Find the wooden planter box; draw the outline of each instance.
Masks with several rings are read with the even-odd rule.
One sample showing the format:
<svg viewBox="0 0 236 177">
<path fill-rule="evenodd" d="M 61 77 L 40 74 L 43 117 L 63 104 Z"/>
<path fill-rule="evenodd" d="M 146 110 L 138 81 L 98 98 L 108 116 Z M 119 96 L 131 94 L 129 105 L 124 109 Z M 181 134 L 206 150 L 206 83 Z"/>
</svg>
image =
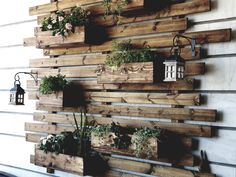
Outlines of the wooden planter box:
<svg viewBox="0 0 236 177">
<path fill-rule="evenodd" d="M 130 156 L 135 156 L 135 146 L 131 144 L 128 149 L 118 149 L 111 146 L 114 142 L 114 138 L 117 136 L 113 133 L 110 133 L 107 135 L 103 137 L 99 137 L 95 136 L 94 135 L 92 132 L 91 139 L 91 147 L 96 151 L 104 153 L 111 153 Z M 156 138 L 151 138 L 147 141 L 149 141 L 151 150 L 151 157 L 147 159 L 154 159 L 152 160 L 158 159 L 158 146 L 159 146 L 158 142 Z M 141 153 L 141 158 L 147 158 L 147 156 L 145 152 Z M 136 137 L 131 135 L 130 134 L 132 140 L 133 139 Z"/>
<path fill-rule="evenodd" d="M 158 77 L 162 77 L 163 73 L 162 69 L 159 67 L 163 65 L 161 65 L 157 63 L 151 62 L 138 62 L 136 63 L 130 63 L 122 64 L 119 68 L 114 70 L 110 68 L 105 65 L 99 66 L 98 70 L 97 79 L 98 84 L 115 83 L 153 83 L 162 80 Z M 157 76 L 156 72 L 160 72 Z"/>
<path fill-rule="evenodd" d="M 67 107 L 75 107 L 84 106 L 85 102 L 84 103 L 85 99 L 81 90 L 75 86 L 76 87 L 71 86 L 71 87 L 66 88 L 62 91 L 50 94 L 39 94 L 39 105 L 55 107 L 60 107 L 58 108 Z"/>
<path fill-rule="evenodd" d="M 66 155 L 65 154 L 61 154 L 49 153 L 51 152 L 46 153 L 43 151 L 36 148 L 35 151 L 34 164 L 39 166 L 46 167 L 58 170 L 74 173 L 78 174 L 83 176 L 84 174 L 85 166 L 85 162 L 83 158 L 82 157 Z"/>
<path fill-rule="evenodd" d="M 35 45 L 38 48 L 62 47 L 71 46 L 81 44 L 100 44 L 105 40 L 106 36 L 105 28 L 99 25 L 95 25 L 89 24 L 90 25 L 82 26 L 77 26 L 74 33 L 70 33 L 68 36 L 64 37 L 60 35 L 56 36 L 53 36 L 53 32 L 51 31 L 41 31 L 41 28 L 37 27 L 34 31 L 35 35 Z M 27 38 L 24 41 L 25 45 L 28 46 L 32 45 L 33 42 L 29 42 Z M 31 44 L 27 44 L 30 43 L 32 43 Z"/>
</svg>

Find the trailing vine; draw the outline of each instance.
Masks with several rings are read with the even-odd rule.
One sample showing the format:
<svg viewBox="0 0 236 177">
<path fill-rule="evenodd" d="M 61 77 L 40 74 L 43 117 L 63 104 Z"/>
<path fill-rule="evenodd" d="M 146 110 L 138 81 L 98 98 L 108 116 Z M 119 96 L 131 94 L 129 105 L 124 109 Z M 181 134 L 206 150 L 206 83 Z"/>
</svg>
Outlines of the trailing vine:
<svg viewBox="0 0 236 177">
<path fill-rule="evenodd" d="M 151 150 L 150 144 L 148 140 L 150 139 L 148 138 L 156 138 L 159 142 L 161 141 L 161 137 L 163 133 L 163 130 L 161 129 L 153 129 L 145 127 L 144 128 L 138 129 L 137 130 L 133 136 L 136 137 L 132 139 L 132 144 L 134 145 L 135 149 L 135 154 L 137 157 L 141 157 L 143 155 L 147 157 L 148 158 L 150 158 L 152 154 L 151 155 L 152 148 Z"/>
<path fill-rule="evenodd" d="M 108 55 L 105 62 L 106 65 L 113 69 L 116 69 L 122 65 L 122 64 L 127 63 L 140 62 L 144 62 L 153 61 L 158 58 L 158 56 L 156 52 L 149 50 L 151 49 L 147 46 L 143 46 L 142 48 L 138 48 L 131 44 L 131 41 L 124 41 L 120 42 L 114 41 L 113 44 L 111 54 Z"/>
<path fill-rule="evenodd" d="M 118 25 L 119 23 L 119 19 L 123 10 L 124 7 L 129 4 L 129 0 L 117 0 L 115 5 L 113 6 L 111 5 L 115 3 L 112 3 L 112 0 L 103 0 L 103 6 L 105 9 L 104 15 L 104 19 L 106 19 L 107 16 L 111 14 L 113 18 L 113 21 L 117 23 Z"/>
</svg>

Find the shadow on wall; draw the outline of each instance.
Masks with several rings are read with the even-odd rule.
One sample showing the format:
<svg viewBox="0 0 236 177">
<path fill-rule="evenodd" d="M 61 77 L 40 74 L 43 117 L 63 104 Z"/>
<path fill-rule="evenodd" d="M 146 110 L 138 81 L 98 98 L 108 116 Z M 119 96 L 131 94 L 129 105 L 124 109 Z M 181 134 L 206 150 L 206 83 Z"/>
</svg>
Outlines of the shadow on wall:
<svg viewBox="0 0 236 177">
<path fill-rule="evenodd" d="M 0 171 L 0 177 L 17 177 L 17 176 L 9 174 L 5 172 Z"/>
</svg>

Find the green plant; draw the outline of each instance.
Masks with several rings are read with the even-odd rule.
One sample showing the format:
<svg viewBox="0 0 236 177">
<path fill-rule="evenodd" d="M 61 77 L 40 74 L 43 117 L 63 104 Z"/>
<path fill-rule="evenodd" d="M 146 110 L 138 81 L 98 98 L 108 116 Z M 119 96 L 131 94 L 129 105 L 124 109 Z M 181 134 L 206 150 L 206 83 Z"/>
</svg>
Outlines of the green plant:
<svg viewBox="0 0 236 177">
<path fill-rule="evenodd" d="M 57 154 L 61 153 L 71 155 L 76 155 L 76 151 L 77 143 L 76 139 L 74 139 L 73 134 L 72 132 L 62 132 L 62 133 L 57 135 L 53 135 L 51 134 L 46 137 L 42 138 L 41 138 L 40 142 L 40 146 L 39 148 L 45 152 L 54 152 Z"/>
<path fill-rule="evenodd" d="M 39 88 L 39 92 L 43 94 L 49 94 L 59 91 L 63 90 L 64 88 L 68 83 L 65 78 L 66 77 L 59 74 L 56 76 L 50 76 L 46 77 L 48 76 L 43 77 Z"/>
<path fill-rule="evenodd" d="M 138 48 L 133 45 L 132 45 L 130 41 L 116 42 L 116 40 L 113 44 L 112 53 L 107 56 L 105 63 L 108 66 L 113 69 L 117 69 L 118 66 L 119 68 L 122 64 L 126 63 L 139 62 L 143 62 L 154 61 L 158 56 L 156 53 L 156 52 L 149 50 L 151 49 L 147 46 L 142 47 L 144 48 Z"/>
<path fill-rule="evenodd" d="M 112 0 L 103 0 L 103 3 L 102 3 L 105 9 L 104 16 L 105 20 L 107 16 L 111 14 L 113 18 L 113 21 L 117 21 L 115 22 L 119 23 L 119 17 L 120 17 L 124 7 L 127 5 L 128 5 L 129 1 L 130 0 L 117 0 L 116 3 L 116 4 L 113 8 L 112 4 Z"/>
<path fill-rule="evenodd" d="M 151 149 L 150 144 L 148 140 L 151 138 L 156 138 L 159 142 L 161 141 L 161 137 L 163 133 L 163 130 L 161 129 L 156 129 L 158 128 L 153 129 L 145 127 L 144 128 L 138 129 L 137 130 L 133 135 L 135 138 L 132 139 L 132 144 L 134 145 L 135 149 L 135 154 L 137 157 L 141 157 L 144 153 L 146 157 L 149 158 L 151 157 Z"/>
<path fill-rule="evenodd" d="M 98 125 L 96 126 L 91 130 L 94 135 L 94 136 L 101 137 L 102 137 L 110 133 L 111 131 L 111 125 Z"/>
<path fill-rule="evenodd" d="M 71 13 L 68 15 L 63 11 L 58 11 L 54 14 L 53 14 L 49 17 L 44 19 L 41 27 L 42 31 L 46 31 L 51 30 L 53 31 L 53 35 L 57 35 L 68 36 L 70 32 L 74 33 L 75 29 L 76 26 L 80 26 L 85 25 L 88 23 L 88 16 L 87 18 L 88 12 L 83 9 L 80 7 L 75 7 L 71 9 Z"/>
</svg>

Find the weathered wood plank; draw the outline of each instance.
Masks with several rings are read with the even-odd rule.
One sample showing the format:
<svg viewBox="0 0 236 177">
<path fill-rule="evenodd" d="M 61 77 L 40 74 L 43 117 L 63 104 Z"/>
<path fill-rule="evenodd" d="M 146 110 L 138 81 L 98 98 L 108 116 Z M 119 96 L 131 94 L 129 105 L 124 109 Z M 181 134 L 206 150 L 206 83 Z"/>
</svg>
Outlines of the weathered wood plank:
<svg viewBox="0 0 236 177">
<path fill-rule="evenodd" d="M 55 76 L 59 74 L 67 76 L 65 77 L 67 78 L 71 78 L 82 77 L 80 78 L 87 77 L 85 78 L 91 77 L 96 78 L 97 76 L 98 67 L 96 66 L 92 66 L 88 67 L 70 67 L 54 69 L 48 68 L 44 68 L 36 70 L 32 70 L 32 72 L 36 72 L 38 73 L 38 77 L 41 78 L 45 76 Z M 205 65 L 200 63 L 194 63 L 190 64 L 186 63 L 185 66 L 187 72 L 184 74 L 187 76 L 201 75 L 205 69 Z"/>
<path fill-rule="evenodd" d="M 100 45 L 84 45 L 79 47 L 65 48 L 58 48 L 44 49 L 44 54 L 45 56 L 52 55 L 61 55 L 78 54 L 83 53 L 102 52 L 106 52 L 111 50 L 112 48 L 112 41 L 108 41 Z M 223 29 L 219 30 L 203 31 L 187 33 L 183 33 L 183 35 L 191 37 L 194 36 L 196 37 L 196 43 L 198 44 L 213 43 L 222 42 L 226 42 L 231 40 L 231 29 Z M 132 39 L 131 42 L 134 45 L 139 46 L 143 46 L 143 44 L 149 45 L 151 48 L 170 47 L 173 45 L 173 39 L 174 35 L 164 35 L 162 36 L 156 36 L 138 39 Z M 188 41 L 186 40 L 180 40 L 181 45 L 188 45 Z"/>
<path fill-rule="evenodd" d="M 92 55 L 75 56 L 67 57 L 50 58 L 46 58 L 30 59 L 29 67 L 33 68 L 54 67 L 68 66 L 72 66 L 91 65 L 104 64 L 105 61 L 107 56 L 106 54 L 94 54 Z M 195 60 L 200 59 L 201 54 L 201 49 L 200 47 L 196 47 L 196 55 L 194 58 L 192 55 L 192 50 L 189 48 L 183 48 L 181 51 L 181 57 L 187 61 L 191 60 Z M 159 51 L 156 51 L 165 57 L 168 57 L 170 54 L 169 50 L 163 50 Z"/>
<path fill-rule="evenodd" d="M 57 154 L 49 152 L 47 153 L 41 150 L 35 149 L 35 153 L 34 164 L 37 165 L 45 167 L 49 167 L 54 169 L 61 170 L 74 173 L 81 175 L 84 175 L 84 159 L 80 157 L 75 156 L 71 156 L 63 154 Z"/>
<path fill-rule="evenodd" d="M 61 10 L 69 8 L 76 6 L 82 6 L 88 4 L 99 2 L 102 2 L 102 0 L 69 0 L 71 1 L 65 0 L 67 1 L 59 1 L 53 2 L 46 4 L 36 6 L 32 7 L 29 8 L 29 15 L 35 15 L 44 14 L 49 12 Z"/>
<path fill-rule="evenodd" d="M 97 84 L 97 80 L 91 80 L 73 81 L 74 84 L 81 86 L 84 90 L 88 89 L 89 90 L 104 90 L 102 89 L 111 90 L 125 90 L 129 91 L 133 90 L 144 90 L 148 91 L 159 90 L 193 90 L 194 83 L 194 79 L 186 79 L 182 80 L 174 82 L 169 82 L 154 84 Z M 32 80 L 28 80 L 27 83 L 27 88 L 30 89 L 38 89 L 40 84 L 40 80 L 36 86 L 35 82 Z M 32 91 L 28 94 L 34 94 Z M 35 99 L 37 97 L 35 96 L 31 97 Z"/>
<path fill-rule="evenodd" d="M 168 20 L 157 22 L 152 22 L 133 25 L 116 26 L 114 27 L 108 28 L 106 29 L 106 33 L 108 38 L 112 38 L 125 37 L 142 35 L 149 34 L 154 34 L 166 32 L 172 32 L 183 31 L 187 29 L 188 24 L 188 20 L 184 18 L 179 18 L 181 19 L 172 20 Z"/>
<path fill-rule="evenodd" d="M 173 4 L 168 8 L 155 12 L 151 12 L 140 15 L 135 15 L 131 17 L 130 16 L 126 16 L 120 17 L 120 19 L 119 23 L 122 24 L 135 22 L 139 22 L 148 20 L 152 20 L 160 18 L 168 17 L 179 16 L 196 13 L 205 12 L 210 11 L 211 7 L 211 5 L 210 0 L 192 0 L 186 2 Z M 94 23 L 102 25 L 106 25 L 111 26 L 109 25 L 114 25 L 114 20 L 113 22 L 112 16 L 108 16 L 105 21 L 102 16 L 98 16 L 90 19 L 92 23 Z M 49 16 L 47 15 L 43 15 L 45 16 L 38 16 L 38 24 L 41 24 L 44 18 Z"/>
<path fill-rule="evenodd" d="M 151 93 L 137 93 L 117 92 L 86 92 L 85 95 L 86 99 L 88 99 L 88 101 L 102 102 L 106 102 L 133 103 L 154 104 L 160 104 L 181 105 L 200 105 L 200 94 L 181 94 Z"/>
<path fill-rule="evenodd" d="M 84 94 L 84 98 L 86 102 L 90 102 L 117 103 L 122 103 L 143 104 L 152 104 L 173 105 L 180 105 L 191 106 L 196 105 L 196 106 L 200 105 L 200 94 L 195 94 L 189 93 L 180 94 L 158 93 L 142 93 L 112 92 L 85 92 Z M 62 107 L 63 105 L 63 93 L 61 92 L 53 94 L 40 94 L 37 92 L 32 92 L 28 95 L 29 99 L 35 99 L 33 100 L 39 99 L 39 105 L 46 105 L 54 107 Z"/>
<path fill-rule="evenodd" d="M 87 110 L 88 113 L 97 114 L 107 115 L 126 116 L 140 117 L 155 118 L 165 119 L 180 120 L 184 120 L 203 121 L 214 122 L 216 119 L 216 110 L 198 109 L 176 108 L 156 108 L 137 106 L 128 106 L 130 107 L 125 106 L 105 105 L 88 105 Z M 76 109 L 70 109 L 68 108 L 64 110 L 67 111 L 75 111 L 76 113 Z M 101 120 L 105 121 L 107 119 L 98 119 L 95 121 L 99 122 Z M 59 120 L 54 117 L 55 120 L 59 121 Z M 61 121 L 61 116 L 58 115 L 60 119 Z M 72 121 L 72 117 L 70 117 L 71 122 Z M 58 111 L 60 110 L 58 107 Z M 44 117 L 46 116 L 47 117 L 45 114 Z M 108 121 L 110 120 L 109 118 Z"/>
<path fill-rule="evenodd" d="M 111 124 L 113 121 L 119 123 L 123 126 L 130 126 L 135 128 L 138 127 L 145 127 L 143 126 L 150 127 L 159 127 L 175 133 L 180 134 L 192 136 L 196 136 L 211 137 L 212 135 L 212 131 L 211 127 L 207 126 L 189 124 L 179 123 L 167 123 L 163 122 L 145 121 L 135 121 L 127 119 L 121 119 L 106 118 L 102 119 L 97 119 L 103 121 L 102 125 L 103 124 Z M 73 131 L 76 129 L 73 127 L 67 127 L 52 125 L 38 124 L 30 123 L 26 123 L 25 126 L 25 130 L 27 131 L 38 132 L 51 133 L 55 133 L 57 134 L 64 131 Z M 39 107 L 38 105 L 38 109 L 45 110 L 50 109 L 40 105 Z M 56 110 L 56 108 L 54 109 L 52 110 Z"/>
</svg>

